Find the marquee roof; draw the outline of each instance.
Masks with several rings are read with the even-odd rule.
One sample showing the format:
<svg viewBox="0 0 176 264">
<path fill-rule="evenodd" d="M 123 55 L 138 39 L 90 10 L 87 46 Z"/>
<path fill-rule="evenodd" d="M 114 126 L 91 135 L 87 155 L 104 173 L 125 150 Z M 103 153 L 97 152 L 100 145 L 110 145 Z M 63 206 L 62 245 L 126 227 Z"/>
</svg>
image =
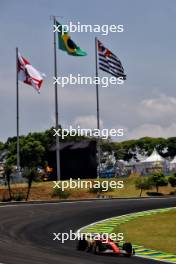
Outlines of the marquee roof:
<svg viewBox="0 0 176 264">
<path fill-rule="evenodd" d="M 142 161 L 141 162 L 145 163 L 160 162 L 164 162 L 165 160 L 157 151 L 155 148 L 151 155 Z"/>
<path fill-rule="evenodd" d="M 170 163 L 172 164 L 176 164 L 176 155 Z"/>
</svg>

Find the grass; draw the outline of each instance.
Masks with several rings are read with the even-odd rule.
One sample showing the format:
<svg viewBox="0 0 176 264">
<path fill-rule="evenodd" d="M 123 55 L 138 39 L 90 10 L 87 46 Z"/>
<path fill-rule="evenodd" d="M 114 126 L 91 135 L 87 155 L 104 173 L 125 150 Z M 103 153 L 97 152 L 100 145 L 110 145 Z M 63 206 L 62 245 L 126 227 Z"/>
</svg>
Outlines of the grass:
<svg viewBox="0 0 176 264">
<path fill-rule="evenodd" d="M 133 220 L 129 222 L 119 225 L 121 226 L 116 228 L 112 231 L 118 233 L 119 231 L 124 233 L 124 240 L 132 242 L 134 244 L 141 245 L 147 248 L 162 251 L 168 253 L 176 254 L 176 227 L 175 229 L 176 221 L 176 211 L 174 208 L 173 210 L 166 212 L 159 213 L 155 215 L 144 216 Z"/>
<path fill-rule="evenodd" d="M 106 196 L 119 197 L 138 197 L 140 193 L 140 190 L 136 190 L 135 185 L 135 180 L 139 177 L 137 174 L 133 174 L 133 175 L 127 178 L 119 178 L 116 180 L 123 180 L 124 182 L 124 187 L 123 189 L 119 189 L 107 192 L 102 192 L 101 194 Z M 32 184 L 32 188 L 30 194 L 29 200 L 51 200 L 55 199 L 62 198 L 57 196 L 58 195 L 54 196 L 52 194 L 54 190 L 53 187 L 54 186 L 53 182 L 35 182 Z M 97 193 L 91 192 L 87 189 L 69 189 L 70 194 L 69 197 L 71 199 L 78 199 L 95 198 L 97 197 Z M 11 186 L 14 193 L 22 193 L 26 194 L 27 188 L 27 184 L 23 183 L 24 184 L 12 184 Z M 2 201 L 4 196 L 8 198 L 7 187 L 0 186 L 0 201 Z M 165 187 L 161 187 L 159 191 L 164 194 L 168 194 L 176 189 L 172 188 L 170 185 Z M 148 196 L 146 192 L 148 191 L 144 191 L 142 195 L 144 197 Z M 108 179 L 101 179 L 101 181 L 106 180 Z M 155 191 L 155 189 L 154 189 L 150 191 Z M 115 179 L 110 179 L 113 180 Z"/>
</svg>

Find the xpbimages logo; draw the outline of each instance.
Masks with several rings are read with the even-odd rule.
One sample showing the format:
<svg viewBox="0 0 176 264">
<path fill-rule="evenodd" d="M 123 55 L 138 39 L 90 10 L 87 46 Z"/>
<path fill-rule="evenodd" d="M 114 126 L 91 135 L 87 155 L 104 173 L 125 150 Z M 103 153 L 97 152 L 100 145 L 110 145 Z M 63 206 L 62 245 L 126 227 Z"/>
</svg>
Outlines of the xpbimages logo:
<svg viewBox="0 0 176 264">
<path fill-rule="evenodd" d="M 124 238 L 124 237 L 123 233 L 103 233 L 104 234 L 96 233 L 83 233 L 79 231 L 75 232 L 74 233 L 71 229 L 67 234 L 67 232 L 63 233 L 53 233 L 53 241 L 55 241 L 59 242 L 63 244 L 65 241 L 70 240 L 72 241 L 85 239 L 88 240 L 97 240 L 97 241 L 103 238 L 102 244 L 108 242 L 109 239 L 113 241 L 119 241 L 119 242 L 123 240 Z"/>
<path fill-rule="evenodd" d="M 102 189 L 103 193 L 104 192 L 108 191 L 109 188 L 113 190 L 114 189 L 120 189 L 124 188 L 124 182 L 120 180 L 116 181 L 117 180 L 101 180 L 103 181 L 97 180 L 83 180 L 79 178 L 77 180 L 73 180 L 71 177 L 69 180 L 65 181 L 53 181 L 54 185 L 53 188 L 60 189 L 63 191 L 65 191 L 65 189 Z"/>
<path fill-rule="evenodd" d="M 53 77 L 54 81 L 53 82 L 54 86 L 56 83 L 59 84 L 63 88 L 68 85 L 96 85 L 96 84 L 100 85 L 104 88 L 106 88 L 110 86 L 111 85 L 120 85 L 124 84 L 124 80 L 122 76 L 118 77 L 113 76 L 109 77 L 103 76 L 104 77 L 94 76 L 95 77 L 87 76 L 81 76 L 81 74 L 77 74 L 75 77 L 73 74 L 69 74 L 68 76 L 57 77 Z"/>
<path fill-rule="evenodd" d="M 71 21 L 67 24 L 60 25 L 62 24 L 57 23 L 57 25 L 53 25 L 53 32 L 65 33 L 69 31 L 69 32 L 74 33 L 74 32 L 85 33 L 99 33 L 106 36 L 110 33 L 120 33 L 124 31 L 124 26 L 121 24 L 116 25 L 114 24 L 109 25 L 105 24 L 101 25 L 95 24 L 94 25 L 88 24 L 82 24 L 78 21 L 79 22 L 74 23 Z"/>
<path fill-rule="evenodd" d="M 120 137 L 124 136 L 124 130 L 123 128 L 115 129 L 113 128 L 109 129 L 105 128 L 101 129 L 96 128 L 96 129 L 81 128 L 80 126 L 77 126 L 77 128 L 75 128 L 71 126 L 70 125 L 68 129 L 64 128 L 63 129 L 59 128 L 60 129 L 53 128 L 53 132 L 54 132 L 53 136 L 57 136 L 62 138 L 63 139 L 68 136 L 74 137 L 75 136 L 97 137 L 101 137 L 103 139 L 108 139 L 108 137 Z"/>
</svg>

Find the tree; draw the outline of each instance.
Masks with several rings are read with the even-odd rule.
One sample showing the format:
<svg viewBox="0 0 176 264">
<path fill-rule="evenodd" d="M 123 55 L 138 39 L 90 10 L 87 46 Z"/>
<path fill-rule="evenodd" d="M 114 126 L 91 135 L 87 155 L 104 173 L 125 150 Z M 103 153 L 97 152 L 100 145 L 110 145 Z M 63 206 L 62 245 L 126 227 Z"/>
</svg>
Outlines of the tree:
<svg viewBox="0 0 176 264">
<path fill-rule="evenodd" d="M 173 157 L 175 156 L 176 150 L 176 137 L 171 137 L 167 139 L 167 144 L 168 156 Z"/>
<path fill-rule="evenodd" d="M 175 175 L 170 176 L 168 180 L 172 187 L 176 187 L 176 173 L 173 174 Z"/>
<path fill-rule="evenodd" d="M 30 168 L 35 167 L 39 165 L 42 165 L 43 161 L 43 158 L 45 150 L 44 146 L 42 146 L 41 142 L 36 140 L 32 138 L 31 139 L 25 140 L 23 146 L 22 144 L 20 153 L 21 159 L 21 166 L 24 167 L 28 167 Z"/>
<path fill-rule="evenodd" d="M 0 140 L 0 151 L 3 150 L 4 146 L 4 145 Z"/>
<path fill-rule="evenodd" d="M 147 177 L 144 178 L 140 177 L 142 178 L 138 178 L 135 182 L 135 186 L 137 190 L 138 188 L 140 191 L 140 197 L 142 196 L 142 192 L 145 190 L 150 190 L 152 187 L 152 183 L 150 178 L 149 177 L 145 178 Z"/>
<path fill-rule="evenodd" d="M 21 138 L 20 136 L 20 164 L 22 168 L 27 167 L 31 168 L 40 165 L 44 165 L 45 161 L 45 146 L 42 145 L 41 141 L 37 140 L 33 137 L 32 136 L 28 136 L 26 137 L 22 136 Z M 11 165 L 15 165 L 16 163 L 16 140 L 13 141 L 11 140 L 8 146 L 8 152 L 7 163 Z"/>
<path fill-rule="evenodd" d="M 153 185 L 156 189 L 157 193 L 159 192 L 159 187 L 163 186 L 167 186 L 168 185 L 168 181 L 163 173 L 159 172 L 157 173 L 153 173 L 152 177 L 151 175 L 151 180 Z"/>
<path fill-rule="evenodd" d="M 102 152 L 114 153 L 116 160 L 121 159 L 127 161 L 134 159 L 138 161 L 139 155 L 146 156 L 150 155 L 155 147 L 164 158 L 175 156 L 176 150 L 176 137 L 168 138 L 169 139 L 159 138 L 144 137 L 139 139 L 133 140 L 128 140 L 121 142 L 114 142 L 109 138 L 106 140 L 101 138 Z M 20 136 L 20 152 L 21 164 L 20 164 L 22 168 L 27 167 L 35 167 L 39 165 L 44 167 L 49 159 L 51 147 L 55 144 L 55 140 L 53 128 L 51 128 L 43 132 L 38 132 L 30 133 L 26 136 Z M 9 165 L 16 165 L 16 144 L 17 138 L 13 136 L 12 138 L 8 138 L 7 142 L 4 144 L 0 142 L 0 152 L 5 149 L 8 151 L 8 155 L 7 159 Z M 63 139 L 60 138 L 61 142 L 77 141 L 90 139 L 93 140 L 96 138 L 92 138 L 84 136 L 80 137 L 77 135 L 73 136 L 69 135 Z"/>
<path fill-rule="evenodd" d="M 24 174 L 25 176 L 28 180 L 28 186 L 26 198 L 26 202 L 28 200 L 32 185 L 34 179 L 36 178 L 37 172 L 35 168 L 29 168 L 25 170 Z"/>
<path fill-rule="evenodd" d="M 12 166 L 11 166 L 7 164 L 6 164 L 4 168 L 4 175 L 7 183 L 9 195 L 10 202 L 12 199 L 12 195 L 10 181 L 10 176 L 12 172 Z"/>
</svg>

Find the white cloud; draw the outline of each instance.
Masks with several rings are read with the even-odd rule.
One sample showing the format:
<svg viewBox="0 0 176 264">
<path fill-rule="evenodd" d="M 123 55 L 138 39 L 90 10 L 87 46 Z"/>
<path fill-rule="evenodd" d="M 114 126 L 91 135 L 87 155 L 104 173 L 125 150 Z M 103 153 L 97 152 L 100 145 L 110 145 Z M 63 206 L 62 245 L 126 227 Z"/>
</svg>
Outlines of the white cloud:
<svg viewBox="0 0 176 264">
<path fill-rule="evenodd" d="M 140 111 L 141 115 L 148 116 L 150 116 L 150 118 L 162 117 L 162 118 L 167 116 L 174 115 L 175 117 L 176 107 L 176 97 L 173 97 L 163 94 L 158 97 L 159 98 L 150 99 L 146 99 L 142 101 L 139 107 L 140 107 Z"/>
<path fill-rule="evenodd" d="M 176 123 L 172 123 L 171 125 L 167 126 L 163 126 L 155 124 L 153 124 L 147 123 L 149 124 L 144 124 L 137 127 L 131 131 L 128 131 L 127 136 L 129 139 L 145 137 L 145 136 L 154 137 L 165 137 L 165 138 L 169 137 L 176 136 Z"/>
<path fill-rule="evenodd" d="M 79 116 L 74 119 L 73 124 L 75 126 L 80 126 L 82 128 L 88 128 L 92 129 L 97 128 L 97 117 L 94 115 L 86 115 L 88 116 L 84 115 L 86 116 Z M 100 128 L 103 128 L 103 122 L 100 118 Z"/>
</svg>

